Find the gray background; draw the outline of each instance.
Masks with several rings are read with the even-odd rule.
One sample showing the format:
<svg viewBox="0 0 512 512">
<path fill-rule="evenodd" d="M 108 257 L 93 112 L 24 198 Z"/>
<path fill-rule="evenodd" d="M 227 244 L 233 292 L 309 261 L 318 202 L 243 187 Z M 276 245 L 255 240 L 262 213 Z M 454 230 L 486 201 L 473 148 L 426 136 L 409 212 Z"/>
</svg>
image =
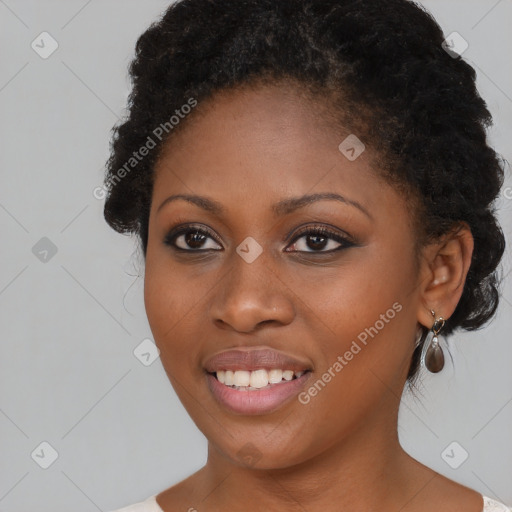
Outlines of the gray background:
<svg viewBox="0 0 512 512">
<path fill-rule="evenodd" d="M 128 90 L 127 69 L 137 36 L 165 9 L 169 1 L 99 0 L 80 1 L 0 0 L 0 139 L 2 143 L 0 201 L 1 246 L 0 291 L 1 347 L 0 371 L 0 512 L 107 511 L 138 501 L 160 491 L 200 468 L 206 460 L 206 441 L 188 417 L 171 388 L 159 359 L 146 366 L 132 353 L 142 341 L 152 337 L 143 307 L 143 264 L 134 239 L 114 233 L 102 219 L 103 201 L 93 197 L 93 189 L 101 184 L 111 128 L 123 114 Z M 424 375 L 421 399 L 403 396 L 398 433 L 403 446 L 413 457 L 453 479 L 512 505 L 512 379 L 511 364 L 512 290 L 507 279 L 498 316 L 484 331 L 458 334 L 449 342 L 455 365 L 437 376 Z M 511 151 L 512 77 L 510 67 L 512 0 L 490 1 L 431 0 L 423 2 L 436 16 L 446 35 L 457 30 L 470 44 L 463 56 L 477 68 L 479 88 L 495 118 L 490 141 L 508 161 Z M 47 30 L 60 46 L 45 60 L 31 48 L 32 41 L 42 32 Z M 512 187 L 498 200 L 500 218 L 508 240 L 511 232 Z M 456 440 L 451 463 L 466 450 L 469 456 L 456 470 L 446 463 L 445 449 Z M 39 465 L 51 462 L 51 449 L 39 445 L 45 440 L 59 455 L 46 470 Z M 511 269 L 509 248 L 502 267 L 504 275 Z"/>
</svg>

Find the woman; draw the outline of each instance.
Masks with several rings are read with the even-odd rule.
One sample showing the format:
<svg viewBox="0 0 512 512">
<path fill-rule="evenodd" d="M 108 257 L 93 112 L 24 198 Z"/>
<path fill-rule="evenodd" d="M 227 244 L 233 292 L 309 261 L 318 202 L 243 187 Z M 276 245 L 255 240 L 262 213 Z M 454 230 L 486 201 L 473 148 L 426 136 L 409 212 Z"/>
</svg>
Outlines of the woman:
<svg viewBox="0 0 512 512">
<path fill-rule="evenodd" d="M 457 328 L 476 329 L 493 317 L 499 301 L 496 270 L 504 250 L 504 238 L 491 206 L 503 183 L 503 171 L 496 153 L 487 145 L 485 130 L 492 118 L 475 88 L 475 72 L 445 42 L 440 27 L 424 10 L 405 0 L 183 0 L 174 5 L 139 38 L 130 72 L 133 79 L 129 118 L 115 130 L 105 183 L 108 189 L 104 218 L 115 230 L 138 235 L 145 260 L 145 307 L 166 373 L 187 411 L 208 440 L 208 463 L 187 479 L 123 511 L 138 512 L 244 510 L 324 510 L 435 512 L 509 510 L 503 505 L 441 475 L 410 457 L 397 442 L 397 414 L 404 386 L 413 385 L 421 366 L 434 373 L 441 371 L 447 354 L 443 339 Z"/>
</svg>

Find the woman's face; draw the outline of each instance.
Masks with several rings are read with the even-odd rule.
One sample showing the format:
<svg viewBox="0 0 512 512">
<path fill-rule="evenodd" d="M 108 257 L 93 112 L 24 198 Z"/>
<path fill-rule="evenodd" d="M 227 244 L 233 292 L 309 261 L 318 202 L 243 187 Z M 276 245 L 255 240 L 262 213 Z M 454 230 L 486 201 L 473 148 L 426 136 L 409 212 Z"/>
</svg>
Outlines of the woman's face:
<svg viewBox="0 0 512 512">
<path fill-rule="evenodd" d="M 330 127 L 322 105 L 278 86 L 223 92 L 195 110 L 202 115 L 186 120 L 182 131 L 175 133 L 156 166 L 146 261 L 145 302 L 148 318 L 166 373 L 189 414 L 224 461 L 264 468 L 286 467 L 338 449 L 351 437 L 388 429 L 394 435 L 393 427 L 417 332 L 418 310 L 422 308 L 418 287 L 419 279 L 413 251 L 415 238 L 409 222 L 411 214 L 400 195 L 376 175 L 369 147 L 353 160 L 362 147 L 348 145 L 343 155 L 338 146 L 351 133 Z M 237 389 L 225 385 L 233 378 L 243 388 Z M 288 371 L 298 372 L 299 377 L 287 382 Z"/>
</svg>

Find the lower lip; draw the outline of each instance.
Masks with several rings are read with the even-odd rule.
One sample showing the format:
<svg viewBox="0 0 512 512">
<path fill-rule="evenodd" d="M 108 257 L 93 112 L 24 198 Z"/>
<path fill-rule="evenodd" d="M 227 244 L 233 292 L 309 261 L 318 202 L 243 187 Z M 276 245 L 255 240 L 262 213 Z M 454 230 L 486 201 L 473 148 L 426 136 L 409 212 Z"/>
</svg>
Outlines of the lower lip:
<svg viewBox="0 0 512 512">
<path fill-rule="evenodd" d="M 217 401 L 231 412 L 239 414 L 245 414 L 254 415 L 270 413 L 278 409 L 297 395 L 304 386 L 305 382 L 309 379 L 311 372 L 306 372 L 301 377 L 287 381 L 282 380 L 280 383 L 273 384 L 268 387 L 255 390 L 239 390 L 227 386 L 219 382 L 214 375 L 207 373 L 207 379 L 209 388 Z"/>
</svg>

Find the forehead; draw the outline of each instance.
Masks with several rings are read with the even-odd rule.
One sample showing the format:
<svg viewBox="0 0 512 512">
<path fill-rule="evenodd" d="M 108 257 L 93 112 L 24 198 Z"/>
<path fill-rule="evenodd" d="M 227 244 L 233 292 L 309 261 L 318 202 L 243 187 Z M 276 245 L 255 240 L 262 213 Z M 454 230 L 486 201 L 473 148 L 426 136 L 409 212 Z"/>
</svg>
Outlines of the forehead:
<svg viewBox="0 0 512 512">
<path fill-rule="evenodd" d="M 339 146 L 352 133 L 334 121 L 335 115 L 328 101 L 323 101 L 318 97 L 311 97 L 306 91 L 291 87 L 263 86 L 223 91 L 197 106 L 189 118 L 184 120 L 180 130 L 169 138 L 155 167 L 154 203 L 162 200 L 170 193 L 191 193 L 213 196 L 219 201 L 228 204 L 241 203 L 246 205 L 249 198 L 254 204 L 267 201 L 275 202 L 286 196 L 331 191 L 337 191 L 364 205 L 372 202 L 376 195 L 382 196 L 388 191 L 383 189 L 386 185 L 373 168 L 375 157 L 368 143 L 358 158 L 351 161 L 340 151 Z"/>
</svg>

